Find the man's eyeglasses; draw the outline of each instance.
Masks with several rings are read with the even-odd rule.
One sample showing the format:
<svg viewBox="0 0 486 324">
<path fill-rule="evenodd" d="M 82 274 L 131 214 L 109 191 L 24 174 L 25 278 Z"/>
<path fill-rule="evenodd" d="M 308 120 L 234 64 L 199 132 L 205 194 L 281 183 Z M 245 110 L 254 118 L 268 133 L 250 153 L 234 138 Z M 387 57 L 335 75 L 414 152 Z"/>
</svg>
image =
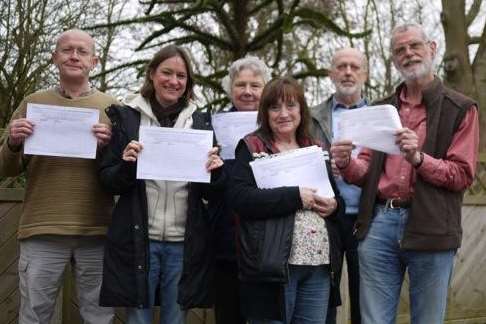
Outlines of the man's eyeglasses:
<svg viewBox="0 0 486 324">
<path fill-rule="evenodd" d="M 77 53 L 78 56 L 85 57 L 91 55 L 91 51 L 87 50 L 89 49 L 81 48 L 68 47 L 64 48 L 60 48 L 56 50 L 64 55 L 71 55 L 75 53 Z"/>
<path fill-rule="evenodd" d="M 408 48 L 409 50 L 413 52 L 417 52 L 423 50 L 427 44 L 428 45 L 431 41 L 414 41 L 407 44 L 402 45 L 393 49 L 392 51 L 394 56 L 402 56 L 406 53 Z"/>
</svg>

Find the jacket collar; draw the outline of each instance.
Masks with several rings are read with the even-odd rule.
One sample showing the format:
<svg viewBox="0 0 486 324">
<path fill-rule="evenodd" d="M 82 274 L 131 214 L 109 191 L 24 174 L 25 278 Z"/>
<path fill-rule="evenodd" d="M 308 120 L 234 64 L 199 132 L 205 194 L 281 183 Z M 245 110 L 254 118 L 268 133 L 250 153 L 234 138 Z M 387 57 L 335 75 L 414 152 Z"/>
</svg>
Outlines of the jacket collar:
<svg viewBox="0 0 486 324">
<path fill-rule="evenodd" d="M 443 84 L 440 79 L 435 75 L 433 80 L 422 92 L 423 102 L 427 109 L 434 107 L 438 99 L 442 97 L 443 93 Z M 396 107 L 400 107 L 401 103 L 400 99 L 400 95 L 406 86 L 405 82 L 401 82 L 395 90 L 395 97 L 394 102 L 395 100 Z"/>
<path fill-rule="evenodd" d="M 425 153 L 432 154 L 436 145 L 436 142 L 439 128 L 438 123 L 439 123 L 442 110 L 442 100 L 444 91 L 444 87 L 440 79 L 435 75 L 433 80 L 422 92 L 422 103 L 425 105 L 427 122 L 426 135 L 426 139 L 422 148 Z M 394 98 L 393 99 L 394 104 L 399 110 L 401 105 L 400 94 L 406 85 L 403 81 L 396 89 Z"/>
<path fill-rule="evenodd" d="M 138 111 L 143 115 L 158 123 L 157 119 L 152 111 L 149 101 L 145 98 L 139 94 L 129 100 L 128 104 L 130 107 Z M 183 128 L 186 121 L 190 118 L 197 108 L 191 101 L 186 108 L 184 108 L 179 115 L 173 128 Z"/>
<path fill-rule="evenodd" d="M 332 137 L 331 127 L 332 117 L 332 111 L 331 111 L 333 96 L 331 96 L 324 102 L 316 106 L 310 108 L 310 112 L 313 119 L 315 119 L 324 133 L 326 138 L 331 139 Z"/>
</svg>

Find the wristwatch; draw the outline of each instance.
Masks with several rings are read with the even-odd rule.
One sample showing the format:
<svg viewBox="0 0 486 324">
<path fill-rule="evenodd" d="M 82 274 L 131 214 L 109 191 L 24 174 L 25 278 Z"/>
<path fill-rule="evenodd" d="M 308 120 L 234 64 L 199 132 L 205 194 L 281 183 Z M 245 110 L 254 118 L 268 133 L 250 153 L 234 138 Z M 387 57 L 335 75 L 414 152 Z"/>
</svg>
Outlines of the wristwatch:
<svg viewBox="0 0 486 324">
<path fill-rule="evenodd" d="M 419 162 L 415 165 L 414 164 L 414 168 L 419 168 L 422 164 L 424 160 L 424 153 L 422 152 L 418 153 L 420 154 L 420 158 Z"/>
</svg>

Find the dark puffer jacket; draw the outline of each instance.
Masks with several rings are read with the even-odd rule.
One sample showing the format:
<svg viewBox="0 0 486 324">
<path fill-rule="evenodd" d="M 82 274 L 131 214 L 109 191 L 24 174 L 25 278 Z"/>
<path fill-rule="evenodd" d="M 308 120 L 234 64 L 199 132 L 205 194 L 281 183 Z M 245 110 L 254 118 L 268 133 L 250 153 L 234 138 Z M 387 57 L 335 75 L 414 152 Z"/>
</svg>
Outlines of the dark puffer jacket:
<svg viewBox="0 0 486 324">
<path fill-rule="evenodd" d="M 262 138 L 257 132 L 245 137 L 238 145 L 236 152 L 236 159 L 230 189 L 230 194 L 234 208 L 239 218 L 239 252 L 238 257 L 242 299 L 242 309 L 246 316 L 257 319 L 261 318 L 282 320 L 285 309 L 283 294 L 283 286 L 288 280 L 288 260 L 291 248 L 295 212 L 302 208 L 302 204 L 298 187 L 283 187 L 272 189 L 258 189 L 250 167 L 249 162 L 253 160 L 252 153 L 265 152 L 271 154 L 277 153 L 276 149 Z M 334 273 L 340 273 L 339 264 L 340 243 L 337 228 L 336 217 L 341 217 L 344 210 L 344 203 L 331 175 L 331 181 L 338 203 L 338 207 L 332 216 L 326 217 L 326 223 L 330 244 L 331 276 L 331 289 L 330 304 L 336 306 L 340 304 L 339 289 Z M 303 146 L 308 146 L 316 144 L 309 139 Z M 329 175 L 331 174 L 328 164 Z"/>
</svg>

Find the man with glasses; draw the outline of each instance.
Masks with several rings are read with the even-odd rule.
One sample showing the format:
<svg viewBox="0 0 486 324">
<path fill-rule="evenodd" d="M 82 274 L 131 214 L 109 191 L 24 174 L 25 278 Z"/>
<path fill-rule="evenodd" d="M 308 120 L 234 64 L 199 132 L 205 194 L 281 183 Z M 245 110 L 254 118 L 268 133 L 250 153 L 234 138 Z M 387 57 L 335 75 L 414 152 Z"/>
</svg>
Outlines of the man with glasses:
<svg viewBox="0 0 486 324">
<path fill-rule="evenodd" d="M 98 142 L 98 150 L 110 141 L 111 130 L 104 108 L 117 102 L 113 97 L 106 95 L 91 87 L 89 81 L 89 74 L 97 62 L 93 39 L 85 32 L 78 30 L 68 30 L 58 37 L 52 59 L 59 72 L 59 84 L 54 88 L 36 92 L 26 97 L 14 113 L 8 127 L 5 131 L 0 149 L 0 176 L 16 176 L 25 170 L 27 181 L 23 208 L 19 223 L 18 238 L 20 242 L 19 273 L 20 308 L 19 313 L 19 324 L 50 323 L 66 264 L 71 262 L 75 278 L 80 312 L 84 323 L 99 324 L 112 323 L 114 316 L 113 308 L 98 307 L 99 293 L 101 283 L 104 237 L 111 217 L 112 197 L 101 190 L 97 177 L 96 160 L 87 159 L 29 155 L 23 155 L 23 144 L 28 137 L 35 133 L 36 125 L 26 118 L 27 103 L 74 107 L 95 108 L 100 110 L 100 122 L 93 126 L 92 131 Z"/>
<path fill-rule="evenodd" d="M 445 315 L 448 287 L 452 272 L 455 253 L 461 242 L 461 209 L 463 193 L 472 182 L 475 174 L 479 139 L 478 108 L 473 100 L 444 86 L 434 73 L 433 62 L 436 55 L 436 43 L 429 39 L 420 25 L 408 24 L 397 27 L 392 31 L 391 44 L 392 60 L 405 81 L 398 86 L 395 93 L 378 103 L 397 106 L 403 127 L 394 134 L 402 155 L 391 155 L 363 148 L 357 158 L 351 157 L 352 143 L 345 140 L 334 143 L 331 150 L 335 162 L 346 180 L 362 186 L 359 213 L 356 225 L 357 236 L 360 241 L 358 249 L 360 265 L 360 296 L 362 323 L 381 324 L 395 323 L 397 307 L 405 270 L 409 274 L 411 323 L 443 324 Z"/>
<path fill-rule="evenodd" d="M 367 60 L 364 54 L 355 48 L 342 48 L 334 53 L 331 64 L 330 76 L 335 88 L 335 93 L 324 102 L 311 109 L 313 120 L 313 136 L 330 145 L 331 141 L 339 137 L 339 121 L 341 113 L 351 109 L 360 109 L 367 106 L 367 101 L 362 95 L 362 89 L 367 78 Z M 358 242 L 354 234 L 354 224 L 357 217 L 361 190 L 358 186 L 345 183 L 331 158 L 335 178 L 342 197 L 345 201 L 345 216 L 337 219 L 339 226 L 339 231 L 341 242 L 341 256 L 340 261 L 342 266 L 344 254 L 346 256 L 351 312 L 351 324 L 360 324 L 359 285 L 359 266 L 357 248 Z M 327 315 L 327 324 L 336 324 L 336 307 L 330 303 Z M 354 148 L 353 154 L 358 155 L 359 148 Z M 339 279 L 342 273 L 337 273 Z"/>
</svg>

